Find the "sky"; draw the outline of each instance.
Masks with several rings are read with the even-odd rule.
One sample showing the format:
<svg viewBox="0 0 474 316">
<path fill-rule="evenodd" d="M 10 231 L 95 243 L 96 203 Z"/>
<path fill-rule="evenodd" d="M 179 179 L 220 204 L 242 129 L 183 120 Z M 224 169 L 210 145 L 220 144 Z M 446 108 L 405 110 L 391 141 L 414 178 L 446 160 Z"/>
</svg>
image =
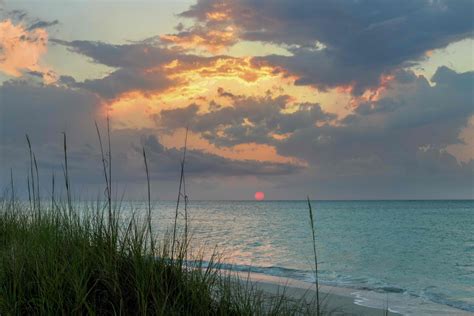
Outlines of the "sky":
<svg viewBox="0 0 474 316">
<path fill-rule="evenodd" d="M 153 198 L 174 199 L 177 193 L 181 158 L 187 129 L 186 185 L 190 199 L 253 199 L 256 191 L 264 192 L 266 199 L 347 199 L 472 199 L 474 195 L 474 1 L 412 0 L 391 1 L 357 0 L 290 0 L 103 1 L 22 1 L 0 0 L 0 187 L 8 187 L 11 175 L 19 190 L 26 188 L 29 157 L 25 134 L 29 135 L 38 162 L 42 195 L 50 194 L 52 173 L 60 181 L 63 170 L 63 133 L 67 134 L 69 167 L 76 196 L 100 196 L 104 189 L 100 151 L 95 122 L 104 134 L 110 116 L 113 178 L 117 195 L 137 199 L 145 197 L 146 180 L 142 152 L 144 148 L 148 156 Z"/>
</svg>

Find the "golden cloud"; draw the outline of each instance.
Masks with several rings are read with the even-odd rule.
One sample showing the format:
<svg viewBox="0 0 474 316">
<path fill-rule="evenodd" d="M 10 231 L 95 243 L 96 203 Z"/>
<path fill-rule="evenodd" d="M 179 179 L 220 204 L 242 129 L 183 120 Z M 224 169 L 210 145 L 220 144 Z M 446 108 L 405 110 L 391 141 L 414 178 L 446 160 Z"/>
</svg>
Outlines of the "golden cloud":
<svg viewBox="0 0 474 316">
<path fill-rule="evenodd" d="M 173 44 L 183 49 L 192 50 L 203 49 L 208 52 L 215 54 L 221 52 L 237 43 L 240 37 L 240 28 L 233 22 L 231 8 L 225 3 L 218 3 L 213 5 L 213 10 L 206 13 L 206 17 L 204 21 L 198 21 L 191 27 L 176 34 L 172 34 L 160 36 L 160 38 L 164 43 Z"/>
<path fill-rule="evenodd" d="M 358 107 L 361 103 L 372 102 L 376 102 L 380 100 L 392 81 L 394 81 L 395 77 L 394 75 L 380 75 L 380 82 L 379 86 L 372 88 L 366 89 L 361 96 L 353 97 L 350 102 L 350 106 L 354 108 Z M 353 86 L 347 87 L 350 94 L 352 92 Z"/>
<path fill-rule="evenodd" d="M 294 165 L 302 166 L 306 166 L 305 162 L 296 158 L 279 155 L 276 151 L 275 147 L 271 145 L 251 143 L 241 144 L 231 147 L 217 147 L 210 143 L 199 134 L 198 133 L 188 132 L 188 145 L 190 149 L 194 149 L 209 153 L 215 154 L 225 158 L 239 160 L 254 160 L 262 162 L 290 163 Z M 181 144 L 184 137 L 185 129 L 179 129 L 170 134 L 160 134 L 160 141 L 167 147 L 176 147 L 176 144 Z"/>
<path fill-rule="evenodd" d="M 238 40 L 238 30 L 235 26 L 229 25 L 222 28 L 218 28 L 214 29 L 206 27 L 198 26 L 194 27 L 192 30 L 176 34 L 172 34 L 160 36 L 161 40 L 166 43 L 175 45 L 181 48 L 189 50 L 193 49 L 202 48 L 211 53 L 218 53 L 235 44 Z"/>
<path fill-rule="evenodd" d="M 10 76 L 19 77 L 26 71 L 40 73 L 47 84 L 55 80 L 55 74 L 40 64 L 40 59 L 47 52 L 48 35 L 45 29 L 39 28 L 28 31 L 22 24 L 14 25 L 10 19 L 0 22 L 0 71 Z"/>
</svg>

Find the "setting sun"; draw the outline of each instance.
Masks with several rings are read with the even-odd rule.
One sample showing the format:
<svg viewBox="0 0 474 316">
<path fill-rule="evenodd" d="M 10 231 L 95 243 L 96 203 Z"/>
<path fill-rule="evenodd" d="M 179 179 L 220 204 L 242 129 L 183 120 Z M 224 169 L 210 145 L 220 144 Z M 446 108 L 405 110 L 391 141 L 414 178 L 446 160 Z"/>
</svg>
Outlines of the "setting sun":
<svg viewBox="0 0 474 316">
<path fill-rule="evenodd" d="M 256 192 L 254 196 L 255 198 L 255 200 L 260 201 L 264 200 L 265 199 L 265 195 L 264 192 L 257 191 L 259 192 Z"/>
</svg>

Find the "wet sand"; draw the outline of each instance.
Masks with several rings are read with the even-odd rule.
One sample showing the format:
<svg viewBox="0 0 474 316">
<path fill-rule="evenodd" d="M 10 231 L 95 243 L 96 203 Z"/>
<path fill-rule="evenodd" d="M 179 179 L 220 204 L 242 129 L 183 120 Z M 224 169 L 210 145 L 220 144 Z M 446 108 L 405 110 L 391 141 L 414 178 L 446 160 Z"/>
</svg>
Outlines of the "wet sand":
<svg viewBox="0 0 474 316">
<path fill-rule="evenodd" d="M 369 316 L 398 315 L 440 315 L 463 316 L 474 315 L 473 313 L 426 301 L 413 299 L 414 306 L 418 311 L 402 313 L 391 308 L 389 302 L 377 302 L 381 306 L 373 307 L 364 306 L 364 299 L 358 295 L 362 292 L 355 289 L 339 287 L 334 287 L 322 285 L 320 288 L 320 301 L 322 301 L 323 310 L 330 315 L 365 315 Z M 292 299 L 299 300 L 303 298 L 309 302 L 315 297 L 315 293 L 314 285 L 306 282 L 254 273 L 241 273 L 236 273 L 242 284 L 247 284 L 247 279 L 250 279 L 250 284 L 258 289 L 271 296 L 276 295 L 284 295 Z M 419 304 L 420 309 L 416 308 Z M 371 294 L 367 290 L 367 294 Z"/>
</svg>

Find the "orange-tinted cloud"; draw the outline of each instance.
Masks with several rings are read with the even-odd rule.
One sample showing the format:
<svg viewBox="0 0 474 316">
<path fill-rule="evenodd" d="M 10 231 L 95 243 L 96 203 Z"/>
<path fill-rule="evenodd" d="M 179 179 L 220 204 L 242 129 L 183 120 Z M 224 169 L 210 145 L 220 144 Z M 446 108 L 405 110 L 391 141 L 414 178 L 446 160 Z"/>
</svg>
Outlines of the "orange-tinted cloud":
<svg viewBox="0 0 474 316">
<path fill-rule="evenodd" d="M 111 99 L 107 102 L 108 108 L 112 110 L 111 114 L 115 119 L 132 128 L 150 126 L 150 116 L 164 109 L 172 109 L 186 106 L 191 102 L 198 102 L 205 110 L 209 105 L 209 101 L 220 96 L 223 105 L 229 105 L 228 101 L 219 94 L 219 89 L 233 87 L 232 92 L 239 94 L 263 94 L 274 86 L 284 87 L 288 86 L 287 78 L 284 78 L 271 67 L 263 65 L 254 65 L 249 58 L 219 57 L 189 61 L 175 60 L 156 68 L 144 71 L 161 72 L 175 84 L 163 90 L 157 86 L 156 90 L 131 89 L 121 93 L 118 97 Z"/>
<path fill-rule="evenodd" d="M 293 86 L 290 78 L 284 75 L 269 65 L 253 63 L 251 58 L 218 57 L 195 59 L 177 58 L 170 62 L 149 70 L 162 72 L 176 84 L 163 91 L 149 91 L 133 90 L 123 93 L 119 97 L 109 100 L 106 105 L 114 122 L 114 128 L 155 128 L 157 122 L 151 119 L 159 116 L 160 111 L 186 107 L 192 102 L 198 104 L 201 111 L 207 111 L 218 100 L 220 106 L 229 106 L 235 102 L 234 98 L 241 98 L 253 95 L 262 97 L 269 93 L 277 96 L 283 94 Z M 276 162 L 294 162 L 294 158 L 278 155 L 273 145 L 251 143 L 245 144 L 239 144 L 225 148 L 218 148 L 199 133 L 191 133 L 189 147 L 220 155 L 227 158 L 244 160 L 246 159 L 271 161 Z M 161 135 L 166 146 L 172 147 L 173 143 L 182 139 L 182 135 L 170 131 L 171 135 Z"/>
<path fill-rule="evenodd" d="M 40 59 L 47 52 L 48 35 L 45 29 L 40 28 L 36 28 L 29 30 L 20 24 L 14 25 L 10 19 L 0 22 L 0 71 L 10 76 L 19 77 L 26 71 L 42 74 L 43 79 L 47 82 L 54 81 L 54 74 L 45 67 L 40 64 Z"/>
<path fill-rule="evenodd" d="M 205 13 L 205 17 L 200 21 L 196 21 L 194 25 L 189 28 L 180 31 L 176 34 L 171 34 L 160 36 L 161 40 L 166 43 L 173 44 L 179 47 L 190 50 L 203 49 L 211 53 L 217 53 L 221 52 L 237 43 L 240 38 L 240 28 L 233 21 L 232 11 L 228 3 L 223 2 L 213 4 L 211 10 Z"/>
<path fill-rule="evenodd" d="M 235 26 L 227 25 L 227 26 L 216 28 L 215 29 L 202 26 L 194 26 L 191 30 L 178 33 L 179 34 L 171 34 L 160 36 L 160 38 L 163 42 L 176 45 L 187 50 L 191 49 L 202 48 L 212 53 L 218 53 L 237 43 L 238 39 L 238 30 Z"/>
<path fill-rule="evenodd" d="M 394 75 L 380 75 L 380 82 L 379 86 L 371 88 L 366 89 L 360 96 L 355 96 L 351 98 L 350 102 L 350 106 L 354 108 L 358 107 L 361 103 L 372 102 L 377 102 L 382 98 L 384 93 L 387 89 L 389 87 L 390 83 L 394 81 L 395 77 Z M 347 88 L 351 94 L 353 86 L 349 86 L 345 88 Z"/>
<path fill-rule="evenodd" d="M 296 165 L 303 166 L 304 162 L 295 158 L 282 156 L 277 153 L 275 147 L 270 145 L 251 143 L 241 144 L 231 147 L 216 147 L 207 140 L 202 137 L 199 133 L 189 132 L 188 135 L 188 145 L 190 149 L 195 149 L 214 154 L 230 159 L 239 160 L 252 160 L 264 162 L 290 163 Z M 185 131 L 184 129 L 178 129 L 171 134 L 161 134 L 160 139 L 163 144 L 167 147 L 175 147 L 183 142 Z"/>
<path fill-rule="evenodd" d="M 227 89 L 232 86 L 233 93 L 249 95 L 263 95 L 269 90 L 274 91 L 278 90 L 280 95 L 284 93 L 284 88 L 290 87 L 290 80 L 270 66 L 253 64 L 250 58 L 215 57 L 209 58 L 178 58 L 168 63 L 144 70 L 144 72 L 158 72 L 174 83 L 165 89 L 161 89 L 157 86 L 156 90 L 131 89 L 122 93 L 108 103 L 114 108 L 119 107 L 133 109 L 129 104 L 147 104 L 154 109 L 173 108 L 187 105 L 191 102 L 197 102 L 204 105 L 213 98 L 218 96 L 218 89 L 222 87 Z"/>
<path fill-rule="evenodd" d="M 167 66 L 170 78 L 180 78 L 189 81 L 200 78 L 212 78 L 216 79 L 231 78 L 239 79 L 245 82 L 254 82 L 260 79 L 268 77 L 274 77 L 278 76 L 276 68 L 268 65 L 257 65 L 253 64 L 251 58 L 216 57 L 205 60 L 188 63 L 176 60 Z"/>
</svg>

